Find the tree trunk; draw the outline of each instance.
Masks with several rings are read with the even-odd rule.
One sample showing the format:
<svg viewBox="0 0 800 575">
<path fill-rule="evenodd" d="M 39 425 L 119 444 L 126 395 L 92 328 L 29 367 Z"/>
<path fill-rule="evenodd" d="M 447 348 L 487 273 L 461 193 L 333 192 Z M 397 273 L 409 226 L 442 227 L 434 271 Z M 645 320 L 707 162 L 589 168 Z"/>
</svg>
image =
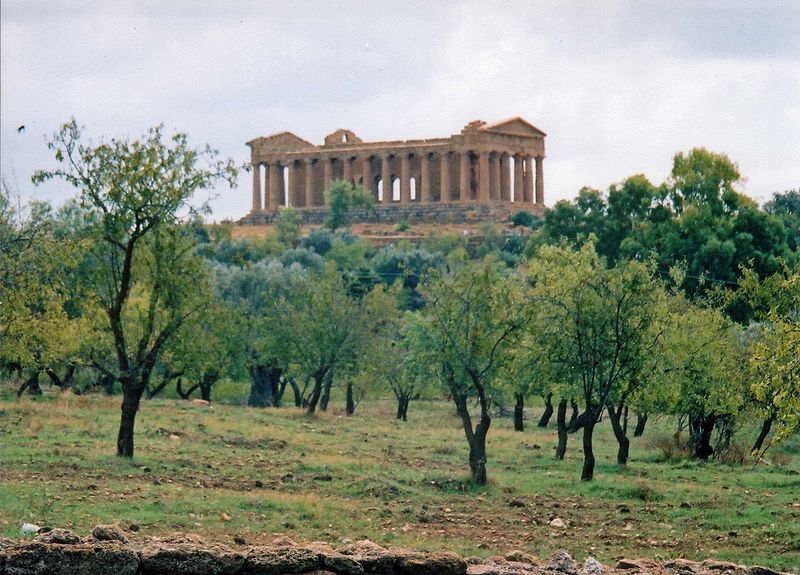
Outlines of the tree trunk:
<svg viewBox="0 0 800 575">
<path fill-rule="evenodd" d="M 583 446 L 584 460 L 581 478 L 582 481 L 590 481 L 593 479 L 593 475 L 595 463 L 595 458 L 593 452 L 593 448 L 592 439 L 594 427 L 596 422 L 594 416 L 586 419 L 587 420 L 583 428 Z"/>
<path fill-rule="evenodd" d="M 176 385 L 176 390 L 179 395 L 183 399 L 188 400 L 191 395 L 199 386 L 198 384 L 193 384 L 189 389 L 184 391 L 182 385 L 182 378 L 178 378 Z"/>
<path fill-rule="evenodd" d="M 121 417 L 117 443 L 117 457 L 133 458 L 134 454 L 134 437 L 135 419 L 138 411 L 143 389 L 136 389 L 133 384 L 129 383 L 127 385 L 123 384 L 123 401 L 121 407 Z"/>
<path fill-rule="evenodd" d="M 353 387 L 352 382 L 348 381 L 346 385 L 346 415 L 350 416 L 354 414 L 355 409 L 355 405 L 353 393 Z"/>
<path fill-rule="evenodd" d="M 33 372 L 29 378 L 21 385 L 17 392 L 17 399 L 19 400 L 27 389 L 30 395 L 35 396 L 41 396 L 43 393 L 39 381 L 40 373 L 38 370 Z"/>
<path fill-rule="evenodd" d="M 269 406 L 279 407 L 282 393 L 280 389 L 281 379 L 283 372 L 282 368 L 276 368 L 272 367 L 267 370 L 267 376 L 269 380 L 271 399 Z"/>
<path fill-rule="evenodd" d="M 524 432 L 524 394 L 519 393 L 515 394 L 516 400 L 514 411 L 514 427 L 515 431 Z"/>
<path fill-rule="evenodd" d="M 54 370 L 50 368 L 46 368 L 45 371 L 51 380 L 52 383 L 61 389 L 61 391 L 65 391 L 71 387 L 74 379 L 74 375 L 76 368 L 74 364 L 68 364 L 64 377 L 60 378 Z"/>
<path fill-rule="evenodd" d="M 208 373 L 204 375 L 199 385 L 201 395 L 201 399 L 206 401 L 211 402 L 211 392 L 212 388 L 219 378 L 215 371 L 215 373 Z"/>
<path fill-rule="evenodd" d="M 303 399 L 301 391 L 297 383 L 293 378 L 289 378 L 288 382 L 291 387 L 293 392 L 294 398 L 295 407 L 299 408 L 303 406 Z"/>
<path fill-rule="evenodd" d="M 288 383 L 287 378 L 283 377 L 279 377 L 279 382 L 278 389 L 275 395 L 275 402 L 276 406 L 283 406 L 283 397 Z"/>
<path fill-rule="evenodd" d="M 485 485 L 487 481 L 486 464 L 487 459 L 485 445 L 486 437 L 491 420 L 483 404 L 481 418 L 473 431 L 471 417 L 468 410 L 466 398 L 464 394 L 456 393 L 452 393 L 453 399 L 456 405 L 457 411 L 461 418 L 463 426 L 469 447 L 469 465 L 473 481 L 479 485 Z"/>
<path fill-rule="evenodd" d="M 399 419 L 403 421 L 407 421 L 407 412 L 409 404 L 410 398 L 408 395 L 398 395 L 398 406 L 397 410 L 396 419 Z"/>
<path fill-rule="evenodd" d="M 627 405 L 625 405 L 623 411 L 622 426 L 623 432 L 627 435 L 628 430 L 629 416 L 629 409 Z"/>
<path fill-rule="evenodd" d="M 146 391 L 146 397 L 148 400 L 154 398 L 164 390 L 169 382 L 169 380 L 165 378 L 158 385 L 154 386 L 149 385 Z"/>
<path fill-rule="evenodd" d="M 554 410 L 552 402 L 552 393 L 547 393 L 545 397 L 545 409 L 537 425 L 538 427 L 542 428 L 546 428 L 552 416 Z"/>
<path fill-rule="evenodd" d="M 637 412 L 637 422 L 634 431 L 634 437 L 641 437 L 644 432 L 648 417 L 648 412 Z"/>
<path fill-rule="evenodd" d="M 626 435 L 626 431 L 622 424 L 621 418 L 624 407 L 621 403 L 616 410 L 610 402 L 606 405 L 613 432 L 618 443 L 617 464 L 626 466 L 629 455 L 629 449 L 630 441 Z"/>
<path fill-rule="evenodd" d="M 690 442 L 693 449 L 693 453 L 696 458 L 706 460 L 714 453 L 714 449 L 711 447 L 710 442 L 716 419 L 714 414 L 708 415 L 698 415 L 690 416 L 689 422 L 690 432 Z"/>
<path fill-rule="evenodd" d="M 765 440 L 768 435 L 770 431 L 775 418 L 774 414 L 771 414 L 769 417 L 763 420 L 761 430 L 751 450 L 754 453 L 758 453 L 761 449 Z"/>
<path fill-rule="evenodd" d="M 568 436 L 566 419 L 567 405 L 567 399 L 561 399 L 558 404 L 557 417 L 558 441 L 556 452 L 556 459 L 560 460 L 564 460 L 567 447 Z"/>
<path fill-rule="evenodd" d="M 573 399 L 571 402 L 571 416 L 569 421 L 567 427 L 571 429 L 576 425 L 579 415 L 579 406 Z"/>
<path fill-rule="evenodd" d="M 324 385 L 321 398 L 319 404 L 320 409 L 326 412 L 328 407 L 333 380 L 333 371 L 329 370 L 325 378 Z"/>
<path fill-rule="evenodd" d="M 114 389 L 115 379 L 108 375 L 103 375 L 100 379 L 100 385 L 104 388 L 106 395 L 113 395 Z"/>
<path fill-rule="evenodd" d="M 321 393 L 326 373 L 319 373 L 314 375 L 314 385 L 311 396 L 308 403 L 307 410 L 307 415 L 313 415 L 316 411 L 317 404 L 320 402 Z"/>
<path fill-rule="evenodd" d="M 487 461 L 485 443 L 485 435 L 480 435 L 476 432 L 474 442 L 470 445 L 469 462 L 472 478 L 475 483 L 482 486 L 487 484 L 487 476 L 486 465 Z"/>
<path fill-rule="evenodd" d="M 267 368 L 264 366 L 251 366 L 249 371 L 251 376 L 252 383 L 248 400 L 248 406 L 255 407 L 265 407 L 273 405 L 273 389 L 269 377 Z"/>
</svg>

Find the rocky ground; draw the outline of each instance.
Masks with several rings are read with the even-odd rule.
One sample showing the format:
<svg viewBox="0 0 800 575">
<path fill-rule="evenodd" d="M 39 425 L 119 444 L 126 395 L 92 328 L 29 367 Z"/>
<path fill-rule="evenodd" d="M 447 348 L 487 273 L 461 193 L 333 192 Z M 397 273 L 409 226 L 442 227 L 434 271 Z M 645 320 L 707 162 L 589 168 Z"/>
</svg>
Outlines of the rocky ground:
<svg viewBox="0 0 800 575">
<path fill-rule="evenodd" d="M 0 575 L 226 575 L 231 574 L 264 575 L 537 575 L 782 575 L 768 568 L 717 561 L 696 562 L 678 559 L 663 563 L 646 560 L 622 559 L 613 566 L 604 566 L 590 556 L 580 565 L 564 550 L 547 559 L 540 559 L 521 550 L 486 559 L 459 556 L 448 552 L 422 552 L 401 548 L 384 548 L 368 540 L 357 540 L 335 549 L 326 543 L 299 544 L 287 538 L 278 538 L 269 545 L 251 546 L 239 539 L 236 548 L 207 542 L 193 535 L 178 534 L 164 538 L 130 538 L 118 526 L 96 526 L 90 536 L 82 538 L 70 530 L 54 529 L 38 534 L 31 540 L 22 542 L 0 539 Z"/>
</svg>

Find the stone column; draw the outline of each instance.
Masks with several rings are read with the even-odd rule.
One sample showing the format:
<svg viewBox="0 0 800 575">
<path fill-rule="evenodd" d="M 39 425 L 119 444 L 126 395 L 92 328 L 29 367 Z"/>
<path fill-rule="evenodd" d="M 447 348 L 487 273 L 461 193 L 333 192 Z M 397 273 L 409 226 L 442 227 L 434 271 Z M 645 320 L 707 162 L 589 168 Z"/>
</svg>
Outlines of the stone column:
<svg viewBox="0 0 800 575">
<path fill-rule="evenodd" d="M 377 195 L 374 187 L 374 183 L 372 175 L 371 158 L 368 156 L 363 159 L 362 173 L 363 185 L 366 191 L 371 195 L 377 199 Z"/>
<path fill-rule="evenodd" d="M 268 210 L 276 210 L 282 203 L 282 169 L 280 163 L 274 162 L 269 164 L 269 193 Z"/>
<path fill-rule="evenodd" d="M 297 197 L 296 187 L 297 181 L 296 166 L 294 160 L 290 160 L 287 165 L 287 206 L 298 207 Z"/>
<path fill-rule="evenodd" d="M 343 159 L 343 178 L 346 183 L 351 184 L 352 182 L 352 158 L 348 157 Z"/>
<path fill-rule="evenodd" d="M 490 191 L 490 182 L 491 182 L 489 170 L 489 153 L 484 151 L 479 153 L 479 188 L 477 196 L 479 202 L 489 202 L 491 198 Z"/>
<path fill-rule="evenodd" d="M 500 157 L 500 199 L 504 201 L 510 201 L 511 195 L 510 168 L 509 161 L 509 155 L 506 153 L 502 153 Z"/>
<path fill-rule="evenodd" d="M 459 198 L 460 201 L 465 201 L 471 199 L 470 180 L 470 163 L 471 161 L 469 152 L 462 152 L 460 160 Z"/>
<path fill-rule="evenodd" d="M 328 192 L 330 187 L 332 170 L 332 158 L 325 158 L 321 160 L 323 163 L 323 205 L 328 205 Z"/>
<path fill-rule="evenodd" d="M 538 155 L 535 159 L 536 167 L 535 194 L 535 203 L 538 205 L 543 205 L 544 201 L 543 176 L 543 157 Z"/>
<path fill-rule="evenodd" d="M 522 202 L 524 198 L 523 189 L 523 182 L 524 178 L 523 171 L 523 159 L 521 155 L 515 155 L 514 158 L 514 200 L 515 203 Z"/>
<path fill-rule="evenodd" d="M 526 156 L 525 161 L 525 196 L 524 201 L 527 203 L 532 203 L 533 199 L 533 183 L 534 175 L 533 160 L 532 156 Z"/>
<path fill-rule="evenodd" d="M 382 203 L 390 203 L 393 201 L 392 188 L 391 174 L 390 155 L 387 154 L 382 157 L 382 182 L 383 194 Z"/>
<path fill-rule="evenodd" d="M 270 163 L 265 162 L 263 165 L 264 169 L 263 174 L 263 209 L 266 210 L 270 209 L 271 196 L 270 194 L 271 186 L 271 182 L 270 173 L 272 167 Z"/>
<path fill-rule="evenodd" d="M 500 188 L 501 186 L 499 154 L 493 152 L 490 156 L 490 176 L 491 180 L 490 189 L 490 196 L 492 200 L 496 200 L 500 198 Z"/>
<path fill-rule="evenodd" d="M 428 203 L 431 201 L 429 157 L 427 152 L 423 152 L 420 157 L 420 168 L 421 172 L 419 185 L 417 191 L 417 197 L 421 203 Z"/>
<path fill-rule="evenodd" d="M 305 207 L 311 207 L 315 206 L 314 195 L 314 170 L 313 168 L 314 160 L 310 158 L 304 159 L 306 172 L 305 187 Z"/>
<path fill-rule="evenodd" d="M 401 157 L 400 187 L 400 203 L 408 203 L 410 200 L 410 158 L 405 152 Z"/>
<path fill-rule="evenodd" d="M 251 163 L 253 179 L 252 202 L 252 212 L 257 212 L 262 209 L 260 164 L 256 163 Z"/>
<path fill-rule="evenodd" d="M 449 152 L 443 151 L 440 155 L 440 202 L 451 202 L 450 175 Z"/>
</svg>

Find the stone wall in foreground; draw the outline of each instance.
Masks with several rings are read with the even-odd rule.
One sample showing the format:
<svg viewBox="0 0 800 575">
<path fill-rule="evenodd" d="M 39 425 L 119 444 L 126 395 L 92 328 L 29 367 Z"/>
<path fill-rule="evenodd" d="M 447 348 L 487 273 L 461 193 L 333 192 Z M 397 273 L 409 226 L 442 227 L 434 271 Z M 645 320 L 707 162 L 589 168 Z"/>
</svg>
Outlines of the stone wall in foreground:
<svg viewBox="0 0 800 575">
<path fill-rule="evenodd" d="M 544 561 L 520 550 L 488 559 L 464 558 L 448 552 L 425 553 L 401 548 L 384 548 L 367 540 L 359 540 L 336 549 L 324 543 L 297 544 L 286 538 L 278 538 L 270 545 L 248 546 L 243 544 L 233 548 L 217 543 L 208 543 L 194 536 L 179 534 L 164 538 L 151 538 L 133 542 L 116 526 L 97 526 L 89 537 L 81 538 L 69 530 L 57 529 L 37 535 L 33 540 L 21 542 L 0 539 L 0 575 L 293 575 L 616 575 L 781 575 L 766 567 L 748 567 L 720 561 L 693 562 L 679 559 L 661 563 L 644 560 L 621 560 L 613 567 L 604 566 L 589 556 L 580 566 L 565 550 Z"/>
<path fill-rule="evenodd" d="M 396 223 L 404 220 L 411 224 L 421 223 L 464 224 L 476 222 L 489 222 L 500 223 L 507 222 L 512 214 L 524 210 L 534 213 L 543 213 L 543 206 L 510 202 L 495 202 L 486 204 L 474 203 L 427 204 L 414 203 L 391 205 L 377 205 L 372 208 L 353 210 L 350 215 L 352 223 Z M 262 211 L 249 214 L 238 221 L 239 225 L 265 225 L 274 223 L 280 211 Z M 322 225 L 328 213 L 327 208 L 305 208 L 297 210 L 303 224 Z"/>
</svg>

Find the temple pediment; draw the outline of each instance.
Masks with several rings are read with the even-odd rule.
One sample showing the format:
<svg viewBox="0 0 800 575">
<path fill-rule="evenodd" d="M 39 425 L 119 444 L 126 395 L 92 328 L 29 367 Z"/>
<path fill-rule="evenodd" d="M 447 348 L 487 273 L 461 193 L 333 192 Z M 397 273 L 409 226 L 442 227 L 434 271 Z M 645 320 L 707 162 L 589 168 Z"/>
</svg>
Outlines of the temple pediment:
<svg viewBox="0 0 800 575">
<path fill-rule="evenodd" d="M 272 135 L 258 138 L 246 143 L 252 147 L 256 147 L 261 151 L 268 151 L 272 150 L 284 152 L 301 151 L 316 148 L 313 144 L 301 138 L 290 132 L 283 132 Z"/>
<path fill-rule="evenodd" d="M 485 125 L 480 128 L 481 131 L 513 136 L 535 138 L 541 138 L 547 135 L 545 133 L 520 117 L 516 117 L 489 125 Z"/>
</svg>

